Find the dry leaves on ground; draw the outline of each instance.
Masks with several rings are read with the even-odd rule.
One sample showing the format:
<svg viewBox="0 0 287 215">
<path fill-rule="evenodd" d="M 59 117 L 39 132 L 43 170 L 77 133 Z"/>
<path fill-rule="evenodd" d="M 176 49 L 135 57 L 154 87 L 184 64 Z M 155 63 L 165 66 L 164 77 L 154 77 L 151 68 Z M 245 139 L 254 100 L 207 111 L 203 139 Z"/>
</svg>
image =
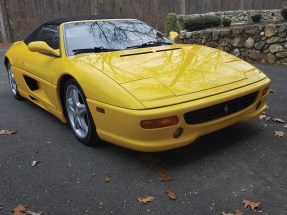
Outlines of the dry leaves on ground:
<svg viewBox="0 0 287 215">
<path fill-rule="evenodd" d="M 30 215 L 42 215 L 42 212 L 36 213 L 37 212 L 33 212 L 29 210 L 26 212 Z"/>
<path fill-rule="evenodd" d="M 0 135 L 10 135 L 18 133 L 15 131 L 4 130 L 0 130 Z"/>
<path fill-rule="evenodd" d="M 20 204 L 18 204 L 14 209 L 13 211 L 13 215 L 25 215 L 26 213 L 26 207 L 24 205 Z"/>
<path fill-rule="evenodd" d="M 167 175 L 166 171 L 164 169 L 160 169 L 158 173 L 159 173 L 159 179 L 162 183 L 164 181 L 167 182 L 172 180 L 172 178 L 171 177 Z"/>
<path fill-rule="evenodd" d="M 266 116 L 267 115 L 263 114 L 259 116 L 259 119 L 262 120 L 266 118 Z"/>
<path fill-rule="evenodd" d="M 176 200 L 177 196 L 175 192 L 171 191 L 166 191 L 169 199 L 174 200 Z"/>
<path fill-rule="evenodd" d="M 0 203 L 0 212 L 3 208 L 3 203 Z"/>
<path fill-rule="evenodd" d="M 234 213 L 228 213 L 222 212 L 222 215 L 244 215 L 244 213 L 243 213 L 238 209 L 234 211 L 236 212 Z"/>
<path fill-rule="evenodd" d="M 35 160 L 31 162 L 31 166 L 33 167 L 37 165 L 37 164 L 41 162 L 42 161 L 36 160 Z"/>
<path fill-rule="evenodd" d="M 286 135 L 285 132 L 281 131 L 275 131 L 275 136 L 282 138 Z"/>
<path fill-rule="evenodd" d="M 287 124 L 282 127 L 287 128 Z"/>
<path fill-rule="evenodd" d="M 271 119 L 275 122 L 281 123 L 284 123 L 284 120 L 276 117 Z"/>
<path fill-rule="evenodd" d="M 242 203 L 244 204 L 244 208 L 254 210 L 252 211 L 256 211 L 256 209 L 260 208 L 260 204 L 262 203 L 258 202 L 253 202 L 246 199 L 243 199 Z"/>
<path fill-rule="evenodd" d="M 110 182 L 110 179 L 107 175 L 105 178 L 105 182 L 107 183 Z"/>
<path fill-rule="evenodd" d="M 153 201 L 155 198 L 156 197 L 150 196 L 145 196 L 147 197 L 142 197 L 138 198 L 138 201 L 142 203 L 146 204 Z"/>
<path fill-rule="evenodd" d="M 19 204 L 14 208 L 13 213 L 13 215 L 42 215 L 42 212 L 37 213 L 30 210 L 25 206 L 21 204 Z"/>
</svg>

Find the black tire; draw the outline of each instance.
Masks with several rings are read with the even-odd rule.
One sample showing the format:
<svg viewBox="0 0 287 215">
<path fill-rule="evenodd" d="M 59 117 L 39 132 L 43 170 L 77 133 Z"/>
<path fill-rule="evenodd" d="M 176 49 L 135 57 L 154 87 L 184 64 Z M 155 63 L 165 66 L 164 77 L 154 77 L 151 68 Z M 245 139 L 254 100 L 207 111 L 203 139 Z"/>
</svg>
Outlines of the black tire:
<svg viewBox="0 0 287 215">
<path fill-rule="evenodd" d="M 11 65 L 8 61 L 7 66 L 7 68 L 8 80 L 10 88 L 15 99 L 19 100 L 23 100 L 23 98 L 20 94 L 18 90 L 17 85 L 15 81 Z"/>
<path fill-rule="evenodd" d="M 75 135 L 80 142 L 85 145 L 91 146 L 101 141 L 97 134 L 95 125 L 91 115 L 86 101 L 86 97 L 82 89 L 78 83 L 74 79 L 70 79 L 65 83 L 63 98 L 64 110 L 66 118 Z M 78 94 L 78 100 L 70 96 L 75 94 L 74 93 Z M 84 110 L 83 105 L 84 105 L 86 109 L 84 114 L 80 114 L 81 110 L 80 109 Z M 78 102 L 78 107 L 76 104 Z"/>
</svg>

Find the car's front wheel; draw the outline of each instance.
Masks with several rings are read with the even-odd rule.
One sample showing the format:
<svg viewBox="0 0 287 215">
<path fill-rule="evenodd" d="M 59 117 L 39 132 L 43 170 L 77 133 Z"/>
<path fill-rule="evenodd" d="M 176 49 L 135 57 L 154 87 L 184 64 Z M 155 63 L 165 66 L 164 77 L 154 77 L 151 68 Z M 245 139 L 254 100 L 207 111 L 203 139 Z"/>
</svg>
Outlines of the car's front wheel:
<svg viewBox="0 0 287 215">
<path fill-rule="evenodd" d="M 9 62 L 7 65 L 8 79 L 11 91 L 12 91 L 14 97 L 18 100 L 24 99 L 23 98 L 19 93 L 18 91 L 16 82 L 14 76 L 11 65 Z"/>
<path fill-rule="evenodd" d="M 67 119 L 75 135 L 80 142 L 86 145 L 92 145 L 100 140 L 96 133 L 96 129 L 86 101 L 86 97 L 83 91 L 79 85 L 75 80 L 71 79 L 66 82 L 64 93 L 65 99 L 64 98 L 65 106 L 65 111 Z"/>
</svg>

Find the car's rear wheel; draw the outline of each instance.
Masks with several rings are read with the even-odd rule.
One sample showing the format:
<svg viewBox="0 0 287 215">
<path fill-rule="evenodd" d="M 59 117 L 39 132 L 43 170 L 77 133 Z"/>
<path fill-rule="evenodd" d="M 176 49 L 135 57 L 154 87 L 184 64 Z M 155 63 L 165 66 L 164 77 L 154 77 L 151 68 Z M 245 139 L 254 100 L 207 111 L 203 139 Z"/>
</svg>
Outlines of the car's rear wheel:
<svg viewBox="0 0 287 215">
<path fill-rule="evenodd" d="M 7 65 L 8 79 L 10 87 L 11 90 L 14 97 L 18 100 L 24 99 L 23 98 L 19 93 L 17 88 L 17 84 L 15 80 L 11 65 L 9 62 Z"/>
<path fill-rule="evenodd" d="M 73 79 L 69 79 L 66 83 L 64 93 L 64 97 L 65 111 L 67 119 L 75 135 L 80 142 L 84 144 L 89 146 L 94 144 L 100 140 L 96 133 L 96 129 L 86 101 L 86 97 L 83 91 L 77 82 Z"/>
</svg>

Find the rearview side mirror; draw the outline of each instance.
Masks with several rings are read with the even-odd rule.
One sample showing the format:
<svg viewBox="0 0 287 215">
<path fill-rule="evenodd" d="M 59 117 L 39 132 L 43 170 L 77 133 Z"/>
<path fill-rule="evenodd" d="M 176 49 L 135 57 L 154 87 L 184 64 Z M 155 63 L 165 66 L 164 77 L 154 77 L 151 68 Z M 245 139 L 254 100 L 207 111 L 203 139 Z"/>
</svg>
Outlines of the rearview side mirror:
<svg viewBox="0 0 287 215">
<path fill-rule="evenodd" d="M 46 42 L 42 41 L 34 41 L 36 42 L 32 42 L 28 44 L 28 49 L 32 52 L 36 52 L 50 54 L 56 57 L 60 57 L 60 53 L 59 49 L 56 50 L 50 47 Z"/>
<path fill-rule="evenodd" d="M 179 34 L 177 32 L 171 31 L 169 34 L 169 39 L 173 41 L 177 38 Z"/>
</svg>

